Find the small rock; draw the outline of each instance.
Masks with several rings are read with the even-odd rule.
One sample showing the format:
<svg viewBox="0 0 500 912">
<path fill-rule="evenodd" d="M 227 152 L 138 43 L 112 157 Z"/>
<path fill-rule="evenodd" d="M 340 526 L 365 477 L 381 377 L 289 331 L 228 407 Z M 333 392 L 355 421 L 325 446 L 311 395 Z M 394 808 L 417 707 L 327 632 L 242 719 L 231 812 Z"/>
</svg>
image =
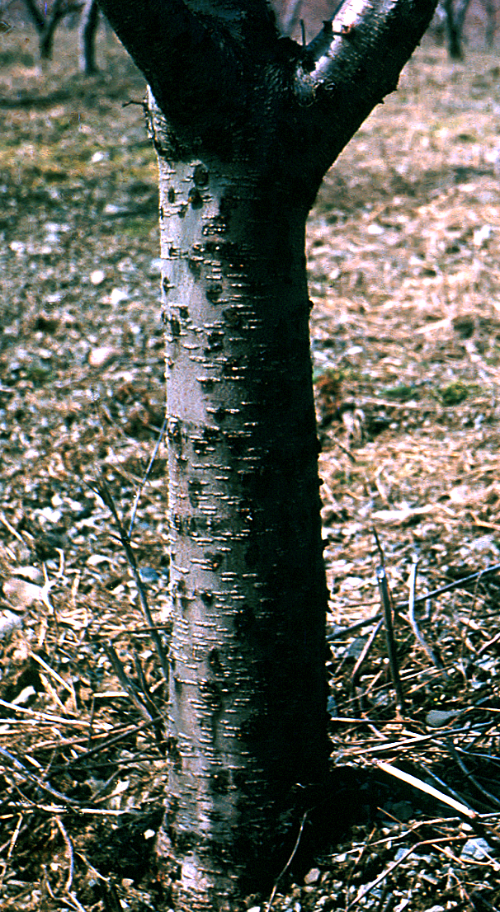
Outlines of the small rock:
<svg viewBox="0 0 500 912">
<path fill-rule="evenodd" d="M 91 350 L 88 357 L 88 361 L 91 367 L 102 368 L 107 366 L 113 362 L 117 358 L 119 353 L 117 349 L 111 346 L 102 346 Z"/>
<path fill-rule="evenodd" d="M 43 573 L 39 568 L 34 566 L 29 565 L 27 566 L 18 566 L 13 568 L 16 576 L 20 577 L 33 583 L 43 583 Z"/>
<path fill-rule="evenodd" d="M 140 567 L 138 571 L 141 582 L 145 584 L 153 584 L 159 581 L 160 578 L 159 575 L 155 569 L 151 567 L 146 566 L 144 567 Z"/>
<path fill-rule="evenodd" d="M 5 597 L 11 602 L 13 606 L 21 608 L 28 608 L 36 602 L 43 602 L 45 594 L 42 587 L 22 579 L 12 577 L 3 583 L 3 589 Z"/>
<path fill-rule="evenodd" d="M 90 281 L 95 287 L 103 283 L 106 277 L 106 274 L 103 269 L 98 269 L 93 271 L 90 275 Z"/>
<path fill-rule="evenodd" d="M 21 617 L 8 610 L 6 610 L 0 613 L 0 639 L 8 639 L 16 629 L 20 629 L 23 625 L 23 621 Z"/>
<path fill-rule="evenodd" d="M 32 685 L 28 685 L 19 692 L 19 694 L 10 701 L 14 705 L 20 705 L 18 706 L 27 705 L 36 695 L 36 690 Z"/>
<path fill-rule="evenodd" d="M 459 858 L 471 861 L 473 860 L 485 862 L 489 860 L 490 855 L 493 851 L 491 847 L 485 839 L 481 837 L 475 837 L 468 840 L 464 845 Z"/>
<path fill-rule="evenodd" d="M 317 868 L 311 868 L 304 878 L 304 884 L 308 885 L 317 883 L 320 878 L 321 874 L 320 870 Z"/>
<path fill-rule="evenodd" d="M 428 726 L 438 728 L 443 726 L 456 719 L 460 714 L 459 710 L 449 711 L 431 710 L 426 714 L 425 721 Z"/>
<path fill-rule="evenodd" d="M 129 292 L 125 289 L 113 288 L 109 296 L 109 302 L 112 306 L 116 306 L 121 303 L 129 299 Z"/>
</svg>

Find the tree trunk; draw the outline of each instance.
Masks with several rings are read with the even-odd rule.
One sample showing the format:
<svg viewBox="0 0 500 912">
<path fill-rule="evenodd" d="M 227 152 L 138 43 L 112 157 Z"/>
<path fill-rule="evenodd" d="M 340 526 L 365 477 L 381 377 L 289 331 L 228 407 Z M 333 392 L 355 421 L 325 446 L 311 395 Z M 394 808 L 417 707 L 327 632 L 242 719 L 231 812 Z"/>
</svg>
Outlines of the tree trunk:
<svg viewBox="0 0 500 912">
<path fill-rule="evenodd" d="M 95 42 L 99 20 L 99 8 L 97 0 L 86 0 L 82 13 L 79 29 L 79 70 L 87 75 L 95 75 L 98 71 L 95 59 Z"/>
<path fill-rule="evenodd" d="M 173 618 L 169 721 L 172 761 L 161 853 L 183 869 L 177 886 L 187 909 L 218 908 L 224 897 L 233 895 L 235 879 L 253 881 L 276 869 L 275 853 L 282 853 L 289 832 L 293 790 L 325 780 L 327 759 L 325 657 L 325 616 L 327 596 L 322 554 L 316 436 L 308 330 L 309 304 L 303 251 L 307 210 L 294 204 L 293 191 L 262 185 L 258 175 L 209 157 L 178 160 L 161 127 L 155 134 L 160 166 L 160 204 L 167 356 L 169 508 Z M 209 899 L 196 899 L 206 881 Z M 214 878 L 214 856 L 219 870 Z"/>
<path fill-rule="evenodd" d="M 464 60 L 463 41 L 463 32 L 466 14 L 471 0 L 460 0 L 454 4 L 454 0 L 444 0 L 444 6 L 449 58 L 455 60 Z"/>
<path fill-rule="evenodd" d="M 316 437 L 308 331 L 309 308 L 304 249 L 306 219 L 325 171 L 378 101 L 396 86 L 398 73 L 425 29 L 434 9 L 434 0 L 350 0 L 306 49 L 278 36 L 264 0 L 194 0 L 142 1 L 140 18 L 135 15 L 134 0 L 100 0 L 106 14 L 150 82 L 150 126 L 159 159 L 162 289 L 167 342 L 167 389 L 172 630 L 168 717 L 169 768 L 165 818 L 158 840 L 159 865 L 172 886 L 169 899 L 179 911 L 210 912 L 236 909 L 241 892 L 262 889 L 268 877 L 275 877 L 291 852 L 310 789 L 326 787 L 327 761 L 325 654 L 326 585 L 322 557 Z"/>
<path fill-rule="evenodd" d="M 448 54 L 451 60 L 463 60 L 463 53 L 461 40 L 461 36 L 457 28 L 453 4 L 453 0 L 444 0 L 444 5 L 445 16 Z"/>
<path fill-rule="evenodd" d="M 496 9 L 494 0 L 483 0 L 486 16 L 485 39 L 487 48 L 490 49 L 494 48 L 496 25 Z"/>
</svg>

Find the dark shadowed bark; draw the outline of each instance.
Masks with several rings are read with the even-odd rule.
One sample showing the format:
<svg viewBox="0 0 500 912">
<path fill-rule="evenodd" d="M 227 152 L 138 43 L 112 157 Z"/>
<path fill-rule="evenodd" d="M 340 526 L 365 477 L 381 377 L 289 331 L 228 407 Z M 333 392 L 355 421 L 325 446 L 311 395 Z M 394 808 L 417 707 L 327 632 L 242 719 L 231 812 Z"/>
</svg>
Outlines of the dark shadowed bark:
<svg viewBox="0 0 500 912">
<path fill-rule="evenodd" d="M 159 162 L 162 284 L 167 343 L 169 503 L 173 629 L 170 657 L 169 778 L 165 820 L 158 840 L 159 865 L 171 881 L 174 907 L 192 912 L 236 908 L 239 891 L 255 889 L 280 869 L 297 833 L 300 798 L 326 782 L 328 751 L 326 725 L 325 640 L 326 587 L 322 556 L 317 451 L 308 332 L 309 309 L 304 250 L 306 218 L 326 170 L 376 104 L 396 86 L 399 73 L 433 14 L 434 0 L 350 0 L 305 49 L 279 36 L 265 0 L 100 0 L 105 13 L 150 83 L 149 120 Z"/>
</svg>

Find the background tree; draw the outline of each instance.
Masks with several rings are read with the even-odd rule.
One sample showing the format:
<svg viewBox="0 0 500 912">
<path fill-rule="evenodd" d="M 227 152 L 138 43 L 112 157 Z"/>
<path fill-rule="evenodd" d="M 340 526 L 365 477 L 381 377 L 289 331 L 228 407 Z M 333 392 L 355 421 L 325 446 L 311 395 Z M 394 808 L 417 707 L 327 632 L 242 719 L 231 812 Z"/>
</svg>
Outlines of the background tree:
<svg viewBox="0 0 500 912">
<path fill-rule="evenodd" d="M 305 48 L 280 36 L 265 0 L 142 0 L 100 0 L 105 13 L 149 83 L 149 121 L 160 167 L 160 215 L 167 354 L 169 501 L 173 627 L 170 657 L 169 778 L 166 813 L 158 844 L 159 864 L 172 882 L 172 900 L 179 910 L 234 909 L 240 889 L 250 889 L 278 870 L 295 837 L 299 797 L 326 784 L 328 754 L 325 705 L 324 632 L 327 601 L 320 527 L 316 437 L 308 331 L 309 310 L 304 251 L 306 219 L 324 174 L 374 106 L 396 87 L 399 72 L 426 28 L 434 9 L 434 0 L 349 0 Z"/>
<path fill-rule="evenodd" d="M 26 9 L 35 28 L 38 34 L 39 44 L 40 58 L 42 62 L 51 59 L 53 48 L 54 35 L 58 25 L 65 17 L 79 10 L 82 4 L 78 2 L 73 3 L 62 0 L 54 0 L 49 6 L 46 2 L 42 10 L 38 5 L 36 0 L 24 0 Z"/>
<path fill-rule="evenodd" d="M 463 48 L 463 32 L 466 14 L 471 0 L 443 0 L 443 6 L 445 17 L 448 52 L 450 58 L 454 60 L 462 60 L 464 55 Z"/>
<path fill-rule="evenodd" d="M 485 24 L 485 38 L 486 46 L 490 49 L 494 48 L 496 25 L 496 12 L 497 14 L 495 0 L 482 0 L 482 4 L 484 8 L 486 21 Z"/>
<path fill-rule="evenodd" d="M 79 70 L 87 75 L 95 75 L 98 71 L 95 56 L 95 41 L 97 30 L 99 23 L 99 8 L 97 0 L 85 0 L 84 6 L 81 15 L 79 27 Z"/>
</svg>

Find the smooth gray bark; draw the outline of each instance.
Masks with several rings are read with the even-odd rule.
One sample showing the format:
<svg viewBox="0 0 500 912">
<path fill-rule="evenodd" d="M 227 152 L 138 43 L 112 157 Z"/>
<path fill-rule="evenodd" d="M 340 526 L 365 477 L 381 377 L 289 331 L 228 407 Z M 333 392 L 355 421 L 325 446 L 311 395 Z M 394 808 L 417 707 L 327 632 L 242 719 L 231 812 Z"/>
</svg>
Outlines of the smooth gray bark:
<svg viewBox="0 0 500 912">
<path fill-rule="evenodd" d="M 324 173 L 377 102 L 396 87 L 398 75 L 433 15 L 434 0 L 349 0 L 306 49 L 279 37 L 265 0 L 145 0 L 139 5 L 131 0 L 101 0 L 103 10 L 150 83 L 150 127 L 159 159 L 162 284 L 167 343 L 167 374 L 172 633 L 168 716 L 169 772 L 165 819 L 158 841 L 159 864 L 170 881 L 174 908 L 193 911 L 236 909 L 241 890 L 253 891 L 277 874 L 292 848 L 303 807 L 310 807 L 309 789 L 322 789 L 327 777 L 325 650 L 326 586 L 322 555 L 316 437 L 308 331 L 309 304 L 304 249 L 306 219 Z"/>
</svg>

